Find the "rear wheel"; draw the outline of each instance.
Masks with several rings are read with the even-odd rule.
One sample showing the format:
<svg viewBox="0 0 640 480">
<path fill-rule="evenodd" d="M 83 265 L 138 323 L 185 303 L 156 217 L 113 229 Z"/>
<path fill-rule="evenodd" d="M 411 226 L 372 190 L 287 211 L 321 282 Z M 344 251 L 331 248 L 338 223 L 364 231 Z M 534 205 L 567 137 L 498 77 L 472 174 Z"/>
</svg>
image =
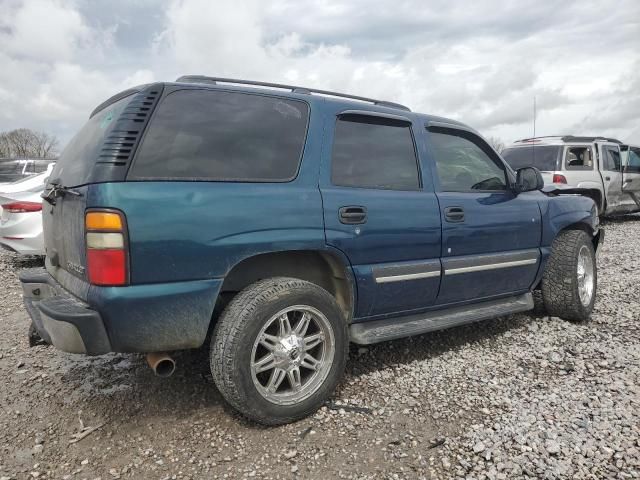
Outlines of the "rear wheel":
<svg viewBox="0 0 640 480">
<path fill-rule="evenodd" d="M 263 424 L 273 425 L 291 422 L 309 415 L 319 408 L 334 389 L 342 375 L 347 357 L 348 341 L 346 323 L 333 297 L 323 289 L 311 283 L 291 278 L 275 278 L 258 282 L 246 288 L 229 303 L 217 323 L 213 333 L 211 345 L 211 368 L 214 381 L 226 401 L 244 415 Z"/>
<path fill-rule="evenodd" d="M 595 252 L 588 234 L 581 230 L 568 230 L 560 233 L 552 244 L 552 251 L 545 267 L 542 282 L 542 292 L 545 309 L 549 315 L 560 317 L 567 320 L 584 321 L 590 317 L 595 301 L 597 286 L 597 274 Z"/>
</svg>

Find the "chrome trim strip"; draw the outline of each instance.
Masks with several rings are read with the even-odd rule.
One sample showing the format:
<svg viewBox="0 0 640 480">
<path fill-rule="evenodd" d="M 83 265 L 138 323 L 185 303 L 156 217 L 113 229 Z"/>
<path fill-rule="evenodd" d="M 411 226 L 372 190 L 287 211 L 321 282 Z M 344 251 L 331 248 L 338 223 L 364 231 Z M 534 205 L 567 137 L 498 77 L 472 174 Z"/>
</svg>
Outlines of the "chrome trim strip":
<svg viewBox="0 0 640 480">
<path fill-rule="evenodd" d="M 441 273 L 438 269 L 438 271 L 433 271 L 417 273 L 378 277 L 375 279 L 376 283 L 387 283 L 401 281 L 420 279 L 427 278 L 437 277 L 441 275 Z"/>
<path fill-rule="evenodd" d="M 372 266 L 372 272 L 374 279 L 377 284 L 410 280 L 414 280 L 437 277 L 441 275 L 442 268 L 440 259 L 430 259 L 428 260 L 388 264 L 379 264 Z"/>
<path fill-rule="evenodd" d="M 517 266 L 528 265 L 537 263 L 538 259 L 536 258 L 522 260 L 510 261 L 498 263 L 471 266 L 467 267 L 453 268 L 445 269 L 444 275 L 450 275 L 480 271 L 507 268 Z"/>
</svg>

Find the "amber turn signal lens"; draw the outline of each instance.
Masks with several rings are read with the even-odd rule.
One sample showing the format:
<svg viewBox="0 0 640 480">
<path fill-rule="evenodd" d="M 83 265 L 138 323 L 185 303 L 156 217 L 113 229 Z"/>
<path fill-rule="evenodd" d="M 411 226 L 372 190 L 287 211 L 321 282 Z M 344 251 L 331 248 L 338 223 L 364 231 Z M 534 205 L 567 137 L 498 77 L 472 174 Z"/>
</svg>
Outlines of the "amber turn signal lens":
<svg viewBox="0 0 640 480">
<path fill-rule="evenodd" d="M 87 212 L 85 220 L 87 230 L 122 230 L 123 227 L 122 220 L 119 214 L 107 212 Z"/>
</svg>

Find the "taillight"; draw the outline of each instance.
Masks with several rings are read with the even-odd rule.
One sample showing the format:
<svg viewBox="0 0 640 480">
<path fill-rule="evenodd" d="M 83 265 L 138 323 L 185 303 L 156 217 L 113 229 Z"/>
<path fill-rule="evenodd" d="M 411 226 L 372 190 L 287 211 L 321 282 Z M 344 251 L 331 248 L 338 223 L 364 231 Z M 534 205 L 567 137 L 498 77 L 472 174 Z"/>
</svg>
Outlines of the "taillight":
<svg viewBox="0 0 640 480">
<path fill-rule="evenodd" d="M 87 263 L 88 278 L 91 284 L 105 286 L 119 286 L 128 284 L 128 263 L 126 229 L 125 217 L 121 212 L 93 210 L 86 213 L 85 219 Z"/>
<path fill-rule="evenodd" d="M 567 184 L 567 180 L 565 176 L 560 174 L 554 174 L 553 176 L 553 180 L 552 180 L 554 184 Z"/>
<path fill-rule="evenodd" d="M 37 202 L 23 201 L 19 201 L 6 204 L 1 207 L 9 213 L 19 213 L 36 212 L 42 210 L 42 204 Z"/>
</svg>

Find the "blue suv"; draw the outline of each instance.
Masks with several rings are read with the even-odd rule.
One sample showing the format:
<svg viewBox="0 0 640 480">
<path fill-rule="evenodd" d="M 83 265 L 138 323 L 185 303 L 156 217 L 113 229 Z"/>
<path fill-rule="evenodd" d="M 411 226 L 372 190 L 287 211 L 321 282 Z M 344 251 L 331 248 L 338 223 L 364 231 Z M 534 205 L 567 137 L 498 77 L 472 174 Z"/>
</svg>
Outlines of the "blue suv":
<svg viewBox="0 0 640 480">
<path fill-rule="evenodd" d="M 127 90 L 100 104 L 61 155 L 42 197 L 46 256 L 45 268 L 21 273 L 25 303 L 33 321 L 33 333 L 62 351 L 92 355 L 114 352 L 143 352 L 158 375 L 171 375 L 175 365 L 169 352 L 209 346 L 212 377 L 225 399 L 242 414 L 264 424 L 281 424 L 308 416 L 324 403 L 339 382 L 347 359 L 349 343 L 370 344 L 533 309 L 533 290 L 541 290 L 547 314 L 575 321 L 587 320 L 595 302 L 597 278 L 595 252 L 603 238 L 593 200 L 543 191 L 540 173 L 530 166 L 514 172 L 476 131 L 454 120 L 414 113 L 402 105 L 332 92 L 274 84 L 187 75 L 172 83 L 154 83 Z"/>
</svg>

